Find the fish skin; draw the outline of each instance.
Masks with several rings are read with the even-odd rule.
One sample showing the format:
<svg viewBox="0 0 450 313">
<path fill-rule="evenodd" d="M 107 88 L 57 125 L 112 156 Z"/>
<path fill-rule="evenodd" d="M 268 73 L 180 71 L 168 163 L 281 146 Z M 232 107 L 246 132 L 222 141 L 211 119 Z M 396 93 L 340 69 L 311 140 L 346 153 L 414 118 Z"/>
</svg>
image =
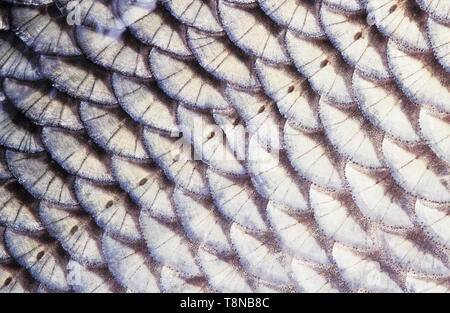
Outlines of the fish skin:
<svg viewBox="0 0 450 313">
<path fill-rule="evenodd" d="M 78 0 L 16 0 L 0 2 L 0 185 L 0 292 L 378 292 L 450 292 L 450 101 L 449 42 L 445 43 L 450 17 L 430 5 L 432 1 L 358 0 L 275 1 L 271 0 Z M 35 21 L 26 21 L 40 12 L 45 14 Z"/>
</svg>

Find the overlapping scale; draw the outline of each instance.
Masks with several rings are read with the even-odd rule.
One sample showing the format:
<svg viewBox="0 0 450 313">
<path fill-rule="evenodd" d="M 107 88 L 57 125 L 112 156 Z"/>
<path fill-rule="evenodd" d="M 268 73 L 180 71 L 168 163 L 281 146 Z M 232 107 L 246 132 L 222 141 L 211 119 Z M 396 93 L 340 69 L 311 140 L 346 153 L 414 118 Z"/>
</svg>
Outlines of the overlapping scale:
<svg viewBox="0 0 450 313">
<path fill-rule="evenodd" d="M 290 61 L 283 45 L 282 38 L 283 32 L 263 14 L 259 8 L 249 8 L 228 3 L 224 0 L 218 0 L 218 14 L 225 31 L 232 42 L 248 54 L 256 57 L 260 57 L 268 61 L 275 63 L 286 63 Z"/>
<path fill-rule="evenodd" d="M 277 150 L 282 149 L 282 141 L 281 137 L 283 124 L 284 121 L 277 111 L 276 105 L 265 95 L 261 93 L 227 87 L 226 91 L 229 101 L 233 106 L 246 124 L 246 129 L 255 136 L 260 143 L 268 148 Z"/>
<path fill-rule="evenodd" d="M 424 240 L 414 240 L 419 234 L 413 232 L 402 234 L 382 231 L 378 229 L 378 237 L 380 241 L 380 245 L 393 262 L 397 264 L 402 268 L 409 270 L 415 273 L 430 274 L 440 276 L 447 276 L 450 271 L 447 262 L 443 256 L 439 254 L 439 248 L 432 245 Z"/>
<path fill-rule="evenodd" d="M 9 251 L 18 263 L 28 270 L 31 275 L 39 282 L 44 284 L 55 290 L 62 291 L 69 291 L 69 287 L 65 273 L 65 269 L 68 261 L 67 257 L 62 253 L 58 243 L 48 238 L 46 234 L 34 235 L 30 235 L 16 232 L 10 229 L 5 232 L 5 241 Z"/>
<path fill-rule="evenodd" d="M 378 79 L 385 79 L 390 78 L 391 74 L 388 68 L 386 54 L 387 40 L 380 35 L 374 28 L 367 24 L 364 14 L 360 14 L 348 15 L 342 12 L 333 10 L 326 5 L 322 5 L 320 11 L 321 21 L 324 29 L 334 46 L 340 51 L 346 62 L 369 77 L 374 77 Z"/>
<path fill-rule="evenodd" d="M 289 282 L 289 258 L 273 244 L 273 241 L 256 237 L 252 234 L 247 232 L 236 224 L 232 224 L 230 231 L 230 236 L 233 246 L 236 250 L 242 265 L 248 273 L 258 278 L 277 284 L 285 284 Z"/>
<path fill-rule="evenodd" d="M 357 107 L 344 108 L 342 109 L 321 98 L 319 105 L 319 116 L 323 125 L 325 134 L 328 140 L 339 153 L 351 161 L 367 168 L 379 168 L 383 166 L 383 160 L 380 151 L 383 135 L 370 123 L 364 118 Z"/>
<path fill-rule="evenodd" d="M 252 291 L 251 287 L 248 282 L 247 276 L 237 265 L 233 264 L 232 260 L 228 260 L 225 258 L 221 258 L 213 254 L 202 248 L 200 248 L 198 253 L 200 265 L 208 278 L 208 281 L 214 289 L 220 292 L 242 292 L 244 293 Z"/>
<path fill-rule="evenodd" d="M 222 31 L 222 27 L 217 18 L 217 13 L 215 9 L 215 1 L 187 0 L 163 0 L 161 1 L 175 18 L 186 24 L 207 32 L 214 33 Z"/>
<path fill-rule="evenodd" d="M 0 77 L 7 77 L 30 81 L 35 81 L 41 79 L 42 75 L 38 68 L 37 56 L 32 55 L 26 45 L 11 33 L 0 33 Z"/>
<path fill-rule="evenodd" d="M 144 247 L 140 245 L 131 245 L 121 242 L 105 233 L 103 237 L 102 244 L 105 258 L 108 263 L 108 267 L 114 276 L 122 286 L 133 292 L 159 292 L 158 280 L 158 276 L 155 272 L 156 269 L 154 265 L 148 258 Z"/>
<path fill-rule="evenodd" d="M 112 6 L 112 1 L 108 0 L 54 0 L 63 13 L 67 14 L 67 21 L 69 25 L 79 25 L 81 24 L 100 29 L 123 29 L 125 26 L 121 20 L 116 15 Z"/>
<path fill-rule="evenodd" d="M 139 215 L 140 210 L 117 186 L 105 185 L 98 184 L 82 178 L 77 178 L 74 183 L 74 187 L 77 198 L 80 204 L 95 220 L 99 227 L 111 234 L 132 242 L 140 240 L 141 236 L 138 223 Z"/>
<path fill-rule="evenodd" d="M 11 10 L 11 27 L 18 36 L 29 46 L 36 52 L 46 54 L 54 54 L 64 56 L 71 56 L 80 55 L 81 51 L 76 44 L 73 33 L 73 29 L 67 24 L 65 19 L 59 13 L 58 9 L 53 6 L 43 8 L 25 7 L 13 7 Z"/>
<path fill-rule="evenodd" d="M 236 177 L 222 174 L 210 169 L 207 174 L 209 188 L 211 191 L 214 202 L 217 208 L 225 217 L 238 224 L 250 230 L 257 231 L 267 231 L 267 226 L 264 211 L 267 203 L 253 188 L 249 177 Z"/>
<path fill-rule="evenodd" d="M 71 287 L 75 292 L 84 293 L 104 293 L 123 292 L 123 288 L 120 287 L 115 281 L 113 277 L 106 268 L 97 268 L 87 267 L 73 260 L 70 260 L 67 266 L 67 272 L 68 282 Z"/>
<path fill-rule="evenodd" d="M 0 143 L 3 147 L 17 150 L 22 152 L 31 153 L 41 152 L 45 150 L 39 136 L 39 127 L 38 127 L 29 121 L 18 111 L 13 107 L 11 103 L 6 102 L 0 103 Z"/>
<path fill-rule="evenodd" d="M 450 162 L 450 130 L 449 117 L 444 115 L 440 116 L 431 112 L 424 108 L 422 108 L 420 112 L 419 121 L 420 128 L 422 136 L 426 140 L 428 145 L 435 153 L 439 157 L 446 162 Z"/>
<path fill-rule="evenodd" d="M 449 88 L 449 5 L 444 0 L 207 0 L 7 0 L 0 3 L 0 292 L 378 292 L 448 292 L 450 271 Z"/>
<path fill-rule="evenodd" d="M 177 127 L 176 123 L 175 114 L 176 104 L 171 102 L 169 98 L 157 88 L 155 82 L 143 81 L 131 77 L 127 77 L 116 73 L 111 76 L 115 94 L 122 108 L 135 120 L 144 125 L 170 132 L 175 131 Z"/>
<path fill-rule="evenodd" d="M 177 117 L 179 128 L 183 135 L 183 138 L 191 143 L 196 153 L 202 160 L 210 166 L 226 173 L 237 175 L 241 175 L 247 173 L 240 160 L 236 157 L 225 139 L 221 130 L 214 122 L 211 115 L 198 112 L 188 109 L 181 105 L 177 108 Z"/>
<path fill-rule="evenodd" d="M 36 292 L 38 287 L 38 283 L 30 276 L 26 269 L 22 268 L 17 264 L 13 263 L 9 264 L 7 263 L 5 264 L 0 264 L 0 279 L 3 283 L 0 288 L 0 292 L 5 293 L 32 293 Z"/>
<path fill-rule="evenodd" d="M 307 180 L 323 188 L 331 190 L 340 190 L 344 188 L 345 183 L 343 177 L 343 169 L 345 165 L 345 161 L 332 147 L 327 141 L 323 133 L 314 133 L 310 134 L 291 126 L 289 122 L 286 122 L 284 130 L 284 143 L 290 163 L 301 176 Z"/>
<path fill-rule="evenodd" d="M 82 26 L 76 27 L 76 36 L 77 42 L 86 57 L 93 62 L 105 68 L 120 72 L 126 75 L 148 78 L 152 77 L 147 64 L 147 57 L 150 49 L 140 44 L 129 35 L 121 30 L 117 31 L 106 31 L 102 33 L 88 27 Z"/>
<path fill-rule="evenodd" d="M 450 236 L 449 231 L 450 219 L 448 215 L 448 205 L 440 206 L 425 203 L 421 200 L 417 200 L 415 206 L 415 210 L 417 219 L 421 224 L 423 228 L 429 235 L 433 239 L 448 249 L 450 246 Z"/>
<path fill-rule="evenodd" d="M 257 191 L 265 198 L 284 205 L 294 210 L 304 210 L 308 208 L 307 185 L 295 172 L 286 159 L 282 154 L 277 154 L 277 151 L 268 151 L 258 143 L 256 139 L 252 137 L 249 144 L 247 163 L 247 168 L 253 185 Z"/>
<path fill-rule="evenodd" d="M 378 172 L 365 170 L 349 163 L 347 163 L 345 170 L 345 176 L 353 198 L 359 209 L 366 217 L 377 223 L 390 227 L 397 227 L 404 228 L 413 227 L 413 223 L 410 216 L 413 207 L 412 198 L 407 195 L 401 188 L 396 187 L 388 171 Z"/>
<path fill-rule="evenodd" d="M 103 104 L 116 104 L 117 100 L 114 95 L 111 87 L 110 78 L 110 74 L 106 73 L 96 66 L 89 63 L 84 59 L 61 58 L 52 56 L 46 56 L 42 55 L 40 58 L 40 68 L 44 76 L 53 82 L 54 86 L 60 90 L 74 97 L 82 100 L 91 101 Z"/>
<path fill-rule="evenodd" d="M 348 104 L 354 102 L 351 87 L 351 78 L 353 74 L 353 68 L 346 64 L 343 58 L 336 49 L 335 49 L 328 43 L 324 41 L 314 40 L 303 38 L 291 31 L 286 32 L 286 46 L 292 59 L 300 73 L 306 77 L 315 91 L 323 97 L 325 97 L 334 102 Z"/>
<path fill-rule="evenodd" d="M 448 83 L 449 76 L 436 61 L 436 60 L 429 55 L 419 55 L 409 54 L 401 50 L 394 42 L 390 41 L 388 45 L 387 53 L 389 65 L 392 71 L 397 83 L 407 97 L 414 103 L 421 105 L 423 104 L 431 107 L 441 112 L 450 113 L 450 93 Z"/>
<path fill-rule="evenodd" d="M 192 55 L 185 41 L 184 29 L 180 24 L 175 21 L 166 10 L 155 5 L 156 1 L 154 0 L 137 1 L 133 0 L 119 0 L 117 3 L 117 9 L 123 20 L 132 34 L 138 39 L 145 44 L 155 46 L 165 51 L 181 56 L 188 56 Z"/>
<path fill-rule="evenodd" d="M 450 47 L 449 26 L 441 23 L 437 22 L 431 18 L 428 19 L 427 27 L 428 35 L 432 48 L 437 60 L 446 70 L 448 73 L 450 70 L 450 60 L 449 53 Z"/>
<path fill-rule="evenodd" d="M 333 279 L 332 274 L 334 273 L 327 268 L 322 268 L 306 262 L 296 259 L 294 259 L 291 264 L 292 274 L 291 274 L 297 286 L 297 290 L 300 292 L 309 293 L 336 293 L 340 291 L 339 287 Z"/>
<path fill-rule="evenodd" d="M 140 220 L 141 231 L 145 240 L 150 254 L 155 261 L 180 272 L 189 277 L 200 276 L 201 272 L 195 258 L 196 256 L 195 248 L 184 233 L 178 223 L 165 223 L 154 218 L 146 211 L 141 211 Z"/>
<path fill-rule="evenodd" d="M 333 257 L 337 264 L 338 268 L 344 279 L 350 286 L 353 290 L 364 289 L 373 292 L 384 292 L 395 293 L 403 291 L 398 285 L 398 283 L 390 277 L 395 275 L 391 272 L 386 272 L 385 266 L 375 259 L 370 257 L 369 255 L 360 254 L 356 251 L 337 243 L 333 246 Z"/>
<path fill-rule="evenodd" d="M 89 142 L 89 138 L 82 134 L 63 130 L 58 128 L 48 127 L 44 127 L 41 133 L 41 137 L 46 148 L 56 162 L 70 174 L 98 181 L 107 182 L 112 182 L 114 180 L 110 171 L 108 162 L 104 162 L 106 157 L 103 152 Z"/>
<path fill-rule="evenodd" d="M 392 81 L 374 81 L 366 78 L 355 72 L 353 79 L 353 85 L 354 93 L 361 111 L 369 120 L 373 124 L 390 136 L 405 142 L 412 143 L 419 142 L 420 138 L 417 124 L 419 108 L 410 102 L 400 90 L 395 86 Z"/>
<path fill-rule="evenodd" d="M 326 236 L 346 245 L 352 247 L 362 249 L 370 249 L 374 244 L 370 228 L 370 224 L 360 216 L 356 206 L 348 195 L 344 194 L 332 194 L 328 192 L 324 192 L 317 188 L 312 186 L 310 190 L 310 196 L 311 206 L 314 212 L 314 217 L 320 229 Z"/>
<path fill-rule="evenodd" d="M 111 162 L 111 168 L 114 176 L 121 188 L 127 192 L 133 201 L 137 204 L 144 210 L 148 210 L 153 216 L 173 221 L 176 217 L 175 212 L 175 206 L 173 202 L 172 195 L 175 186 L 165 177 L 164 172 L 153 163 L 144 163 L 136 162 L 113 155 Z"/>
<path fill-rule="evenodd" d="M 221 86 L 215 81 L 210 78 L 204 70 L 198 68 L 198 65 L 189 61 L 179 60 L 156 49 L 152 49 L 149 57 L 151 70 L 159 86 L 167 95 L 176 100 L 201 109 L 211 108 L 224 109 L 229 106 L 224 96 Z"/>
<path fill-rule="evenodd" d="M 283 116 L 293 124 L 306 130 L 314 131 L 320 129 L 321 125 L 317 114 L 318 104 L 320 97 L 314 93 L 306 79 L 300 75 L 292 66 L 281 67 L 272 65 L 258 59 L 255 63 L 257 74 L 266 94 L 277 104 L 278 109 Z"/>
<path fill-rule="evenodd" d="M 231 252 L 231 246 L 227 237 L 227 233 L 229 229 L 228 223 L 218 213 L 212 201 L 199 198 L 192 195 L 180 188 L 174 190 L 173 196 L 177 215 L 178 216 L 186 234 L 191 240 L 203 246 L 207 246 L 219 252 Z"/>
<path fill-rule="evenodd" d="M 319 232 L 314 227 L 314 223 L 306 216 L 296 216 L 292 214 L 289 214 L 285 208 L 270 201 L 267 206 L 267 214 L 271 225 L 280 243 L 282 249 L 297 259 L 303 259 L 307 261 L 323 264 L 329 264 L 329 260 L 325 249 L 321 245 L 317 237 Z"/>
<path fill-rule="evenodd" d="M 59 241 L 61 245 L 70 255 L 72 259 L 76 260 L 82 264 L 93 265 L 103 265 L 105 262 L 101 248 L 101 239 L 100 241 L 101 230 L 95 224 L 88 214 L 79 207 L 69 207 L 69 208 L 43 201 L 42 200 L 39 209 L 39 215 L 49 234 Z"/>
<path fill-rule="evenodd" d="M 80 115 L 89 137 L 98 145 L 108 152 L 122 156 L 138 159 L 146 159 L 148 156 L 141 138 L 141 135 L 143 127 L 139 124 L 135 122 L 120 108 L 111 108 L 86 102 L 81 102 L 79 109 Z"/>
<path fill-rule="evenodd" d="M 416 1 L 422 9 L 429 13 L 432 17 L 442 21 L 448 23 L 450 22 L 450 5 L 448 2 L 439 0 L 416 0 Z"/>
<path fill-rule="evenodd" d="M 54 163 L 46 152 L 35 154 L 30 154 L 8 150 L 6 153 L 6 159 L 8 167 L 21 185 L 35 198 L 66 205 L 73 205 L 77 204 L 72 188 L 73 177 L 64 172 L 61 168 Z"/>
<path fill-rule="evenodd" d="M 427 14 L 423 12 L 415 1 L 389 0 L 365 0 L 365 4 L 369 19 L 373 20 L 380 32 L 385 36 L 395 41 L 408 50 L 419 51 L 425 51 L 430 49 L 429 44 L 426 38 L 426 22 Z"/>
<path fill-rule="evenodd" d="M 78 102 L 57 90 L 47 83 L 32 83 L 11 79 L 4 79 L 3 86 L 6 96 L 10 102 L 28 118 L 37 124 L 48 126 L 55 126 L 75 130 L 79 130 L 83 128 L 81 121 L 78 114 Z"/>
<path fill-rule="evenodd" d="M 258 0 L 258 2 L 264 12 L 275 22 L 280 25 L 309 37 L 320 37 L 325 35 L 319 22 L 319 18 L 318 13 L 319 3 L 314 1 L 304 1 L 288 0 L 280 2 L 275 0 Z"/>
<path fill-rule="evenodd" d="M 436 202 L 450 202 L 450 194 L 448 176 L 449 167 L 435 155 L 431 151 L 428 147 L 421 146 L 414 149 L 395 142 L 391 139 L 385 138 L 383 141 L 383 152 L 386 164 L 390 171 L 393 178 L 399 186 L 412 195 L 428 200 Z"/>
<path fill-rule="evenodd" d="M 26 192 L 20 184 L 15 180 L 6 180 L 8 181 L 3 181 L 0 187 L 0 223 L 15 230 L 25 232 L 35 232 L 43 230 L 44 228 L 38 214 L 39 202 Z"/>
<path fill-rule="evenodd" d="M 219 37 L 210 35 L 199 31 L 194 28 L 187 29 L 187 41 L 190 48 L 201 66 L 215 77 L 220 80 L 235 84 L 244 88 L 257 88 L 259 84 L 253 72 L 251 65 L 251 59 L 234 47 L 232 43 L 224 36 Z"/>
<path fill-rule="evenodd" d="M 200 161 L 200 157 L 194 154 L 192 146 L 182 137 L 167 137 L 146 127 L 143 134 L 144 140 L 150 155 L 155 162 L 159 165 L 169 179 L 178 185 L 194 193 L 202 195 L 208 195 L 208 190 L 206 184 L 206 166 Z"/>
</svg>

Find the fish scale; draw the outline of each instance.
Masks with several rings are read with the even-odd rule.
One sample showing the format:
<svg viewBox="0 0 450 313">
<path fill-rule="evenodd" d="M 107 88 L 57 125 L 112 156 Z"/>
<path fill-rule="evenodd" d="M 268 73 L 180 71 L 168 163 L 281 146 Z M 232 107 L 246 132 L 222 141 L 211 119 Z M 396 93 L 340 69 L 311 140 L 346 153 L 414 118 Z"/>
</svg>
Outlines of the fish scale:
<svg viewBox="0 0 450 313">
<path fill-rule="evenodd" d="M 310 0 L 306 1 L 240 0 L 1 0 L 0 11 L 0 292 L 426 292 L 450 292 L 450 145 L 449 6 L 446 0 Z"/>
</svg>

